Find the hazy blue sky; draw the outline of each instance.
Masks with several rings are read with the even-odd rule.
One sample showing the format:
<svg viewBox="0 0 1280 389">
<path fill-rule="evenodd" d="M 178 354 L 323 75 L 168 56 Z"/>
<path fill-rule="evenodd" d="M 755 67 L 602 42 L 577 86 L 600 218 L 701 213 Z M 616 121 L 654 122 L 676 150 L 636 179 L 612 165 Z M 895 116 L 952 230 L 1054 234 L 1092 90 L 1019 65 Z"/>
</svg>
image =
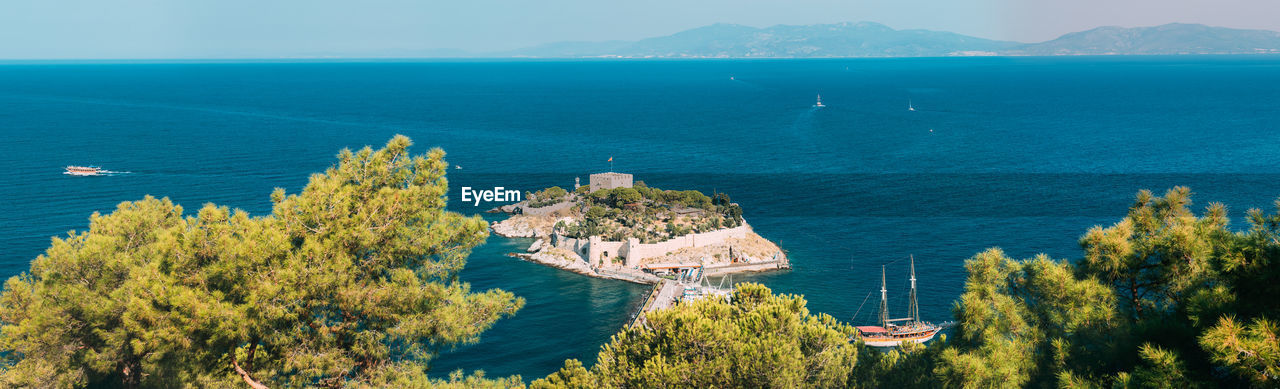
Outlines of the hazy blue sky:
<svg viewBox="0 0 1280 389">
<path fill-rule="evenodd" d="M 1146 26 L 1178 21 L 1230 27 L 1280 30 L 1280 1 L 1274 0 L 858 0 L 648 0 L 628 1 L 604 0 L 358 0 L 1 0 L 0 5 L 0 58 L 161 58 L 401 55 L 441 48 L 460 48 L 475 52 L 503 50 L 565 40 L 631 40 L 662 35 L 714 23 L 733 23 L 761 27 L 772 25 L 875 21 L 897 28 L 922 28 L 950 31 L 987 38 L 1031 42 L 1051 39 L 1061 34 L 1105 25 Z"/>
</svg>

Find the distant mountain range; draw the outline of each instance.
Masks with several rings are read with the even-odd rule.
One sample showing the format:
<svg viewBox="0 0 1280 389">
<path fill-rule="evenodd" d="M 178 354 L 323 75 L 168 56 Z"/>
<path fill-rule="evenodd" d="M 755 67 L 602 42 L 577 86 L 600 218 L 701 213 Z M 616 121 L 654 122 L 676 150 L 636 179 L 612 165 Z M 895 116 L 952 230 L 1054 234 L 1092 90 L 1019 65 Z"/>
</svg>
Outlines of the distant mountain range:
<svg viewBox="0 0 1280 389">
<path fill-rule="evenodd" d="M 1117 27 L 1101 27 L 1085 31 L 1066 34 L 1056 39 L 1040 43 L 1024 45 L 1008 49 L 1003 53 L 1011 55 L 1105 55 L 1110 54 L 1131 55 L 1198 54 L 1237 54 L 1280 53 L 1280 32 L 1261 30 L 1249 30 L 1207 26 L 1199 24 L 1187 24 L 1176 23 L 1152 27 L 1127 28 Z"/>
<path fill-rule="evenodd" d="M 523 57 L 556 58 L 619 57 L 634 58 L 811 58 L 834 57 L 914 57 L 1000 55 L 1131 55 L 1280 53 L 1280 32 L 1236 29 L 1179 23 L 1137 28 L 1106 27 L 1066 34 L 1056 39 L 1039 43 L 1026 43 L 991 40 L 947 32 L 915 29 L 897 30 L 878 23 L 862 22 L 797 26 L 781 25 L 763 28 L 729 24 L 719 24 L 683 31 L 672 35 L 635 41 L 561 42 L 505 52 L 483 54 L 476 57 Z"/>
</svg>

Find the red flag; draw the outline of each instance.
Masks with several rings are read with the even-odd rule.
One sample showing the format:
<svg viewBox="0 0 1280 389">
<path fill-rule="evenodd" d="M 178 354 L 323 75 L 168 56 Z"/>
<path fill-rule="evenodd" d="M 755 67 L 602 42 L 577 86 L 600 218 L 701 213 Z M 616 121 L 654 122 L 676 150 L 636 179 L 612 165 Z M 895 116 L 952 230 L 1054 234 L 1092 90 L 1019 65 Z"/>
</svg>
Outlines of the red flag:
<svg viewBox="0 0 1280 389">
<path fill-rule="evenodd" d="M 613 158 L 612 155 L 608 160 L 608 162 L 612 162 Z"/>
</svg>

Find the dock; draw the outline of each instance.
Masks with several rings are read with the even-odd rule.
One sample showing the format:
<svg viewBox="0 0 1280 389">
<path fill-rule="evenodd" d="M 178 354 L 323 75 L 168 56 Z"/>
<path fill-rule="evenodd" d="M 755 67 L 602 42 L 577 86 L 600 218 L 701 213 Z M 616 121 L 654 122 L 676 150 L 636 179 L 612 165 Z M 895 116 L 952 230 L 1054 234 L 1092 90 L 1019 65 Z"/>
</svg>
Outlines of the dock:
<svg viewBox="0 0 1280 389">
<path fill-rule="evenodd" d="M 706 275 L 711 276 L 718 276 L 735 273 L 748 272 L 759 272 L 790 269 L 789 261 L 784 257 L 780 258 L 763 261 L 744 263 L 738 263 L 716 266 L 709 266 L 705 268 Z"/>
<path fill-rule="evenodd" d="M 632 328 L 646 324 L 646 314 L 653 311 L 668 308 L 674 305 L 678 297 L 683 291 L 681 284 L 675 281 L 663 279 L 660 283 L 656 284 L 648 295 L 628 327 Z"/>
</svg>

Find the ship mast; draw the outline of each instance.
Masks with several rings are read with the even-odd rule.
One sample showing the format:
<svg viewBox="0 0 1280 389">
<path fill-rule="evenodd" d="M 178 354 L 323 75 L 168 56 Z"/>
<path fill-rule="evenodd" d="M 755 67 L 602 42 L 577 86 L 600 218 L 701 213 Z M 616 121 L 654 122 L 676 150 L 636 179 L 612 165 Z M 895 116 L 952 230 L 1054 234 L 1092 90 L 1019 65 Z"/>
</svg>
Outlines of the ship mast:
<svg viewBox="0 0 1280 389">
<path fill-rule="evenodd" d="M 885 268 L 882 264 L 882 277 L 881 298 L 879 317 L 880 326 L 887 328 L 889 323 L 887 305 L 887 290 L 885 280 Z"/>
<path fill-rule="evenodd" d="M 914 259 L 912 254 L 910 264 L 911 271 L 910 286 L 910 299 L 908 311 L 908 314 L 911 320 L 910 323 L 916 323 L 920 321 L 918 309 L 916 286 L 916 279 L 914 267 Z"/>
</svg>

